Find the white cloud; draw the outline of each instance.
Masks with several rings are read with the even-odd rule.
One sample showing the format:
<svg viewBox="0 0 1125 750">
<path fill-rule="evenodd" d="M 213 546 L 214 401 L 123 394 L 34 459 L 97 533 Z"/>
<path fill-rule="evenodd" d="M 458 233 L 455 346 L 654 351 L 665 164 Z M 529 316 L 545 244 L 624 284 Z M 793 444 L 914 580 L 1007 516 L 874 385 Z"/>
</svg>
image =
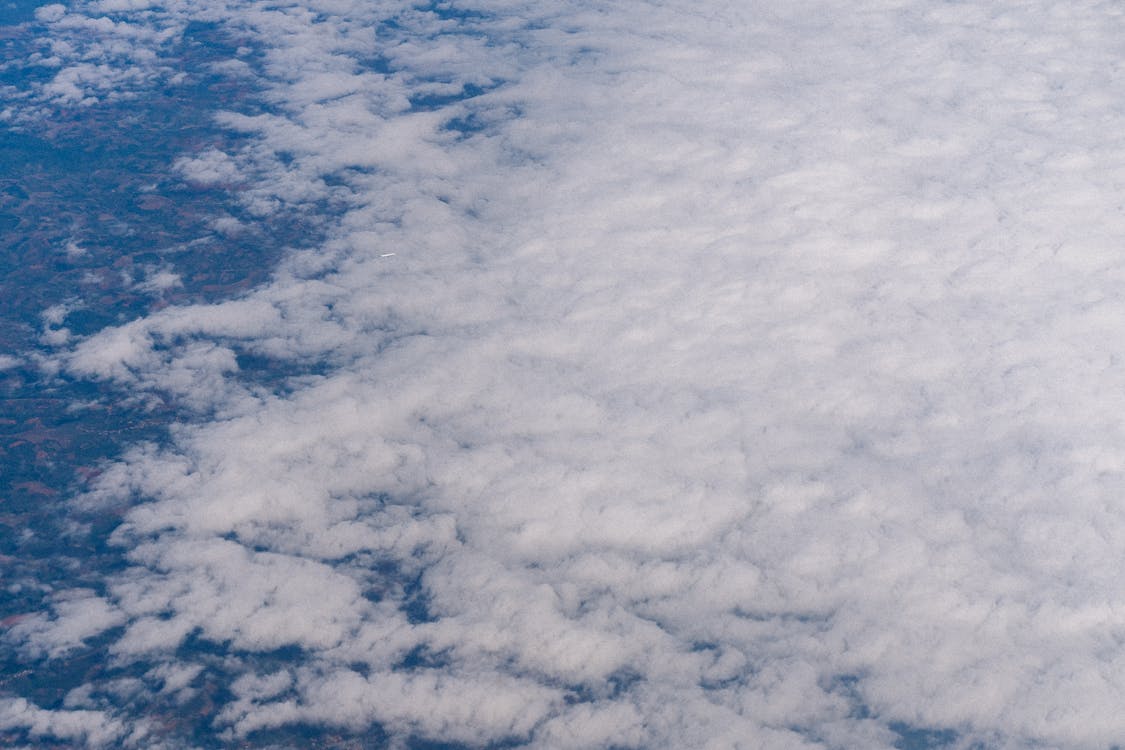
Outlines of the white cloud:
<svg viewBox="0 0 1125 750">
<path fill-rule="evenodd" d="M 168 447 L 137 446 L 99 476 L 87 502 L 141 498 L 114 535 L 132 567 L 110 577 L 101 622 L 126 625 L 114 656 L 181 665 L 174 649 L 191 635 L 248 654 L 297 645 L 301 654 L 282 670 L 236 676 L 219 723 L 233 737 L 302 721 L 473 745 L 508 740 L 539 747 L 893 747 L 898 724 L 956 730 L 959 742 L 1094 748 L 1121 737 L 1122 537 L 1119 403 L 1125 390 L 1118 274 L 1121 83 L 1111 76 L 1122 19 L 1097 3 L 1073 3 L 1045 29 L 1046 4 L 788 3 L 512 4 L 496 0 L 463 21 L 404 6 L 315 2 L 282 10 L 262 4 L 177 6 L 146 35 L 92 22 L 81 27 L 149 41 L 188 17 L 227 18 L 265 47 L 267 115 L 219 114 L 219 122 L 245 136 L 242 151 L 188 154 L 174 168 L 199 184 L 245 184 L 240 200 L 259 215 L 336 200 L 325 246 L 287 257 L 271 281 L 237 301 L 167 309 L 81 341 L 58 360 L 70 372 L 176 398 L 200 416 L 174 429 Z M 262 394 L 240 377 L 236 350 L 322 368 L 282 393 Z M 55 617 L 34 617 L 25 638 L 45 651 L 70 648 L 88 633 L 58 604 Z M 412 110 L 410 99 L 455 93 L 467 84 L 496 88 L 464 101 Z M 373 33 L 384 15 L 400 13 L 390 42 Z M 363 69 L 376 54 L 390 62 L 389 74 Z M 456 117 L 482 128 L 448 128 Z"/>
<path fill-rule="evenodd" d="M 100 0 L 92 4 L 92 8 L 104 13 L 113 13 L 134 11 L 150 9 L 154 4 L 150 0 Z"/>
<path fill-rule="evenodd" d="M 68 240 L 64 250 L 67 257 L 72 260 L 88 256 L 88 250 L 82 247 L 74 240 Z"/>
<path fill-rule="evenodd" d="M 56 21 L 63 17 L 66 13 L 66 5 L 56 3 L 44 5 L 36 9 L 35 14 L 36 19 L 42 22 L 51 22 Z"/>
<path fill-rule="evenodd" d="M 175 167 L 189 181 L 196 184 L 205 186 L 234 184 L 240 182 L 240 174 L 237 166 L 228 154 L 212 148 L 190 158 L 186 157 L 176 160 Z"/>
<path fill-rule="evenodd" d="M 125 623 L 125 614 L 104 599 L 84 590 L 74 590 L 57 595 L 53 608 L 53 617 L 40 613 L 22 620 L 10 628 L 6 637 L 24 644 L 25 649 L 35 656 L 60 657 L 81 646 L 84 641 L 109 629 Z"/>
<path fill-rule="evenodd" d="M 44 40 L 49 51 L 45 54 L 37 51 L 28 62 L 57 69 L 53 77 L 45 82 L 32 78 L 25 85 L 30 97 L 20 94 L 13 98 L 17 105 L 10 113 L 19 124 L 28 125 L 53 116 L 56 107 L 86 107 L 101 103 L 127 100 L 158 80 L 175 81 L 178 74 L 167 58 L 170 46 L 182 33 L 183 25 L 173 14 L 148 12 L 146 3 L 141 0 L 103 0 L 103 2 L 77 4 L 72 8 L 59 4 L 49 4 L 35 10 L 36 20 L 49 28 Z M 121 13 L 133 14 L 128 21 Z"/>
<path fill-rule="evenodd" d="M 78 710 L 45 710 L 37 707 L 22 698 L 1 698 L 0 703 L 0 729 L 26 731 L 30 737 L 38 739 L 47 738 L 67 742 L 80 743 L 84 746 L 97 748 L 108 746 L 136 746 L 136 741 L 144 736 L 141 732 L 130 733 L 121 722 L 109 717 L 105 712 Z"/>
<path fill-rule="evenodd" d="M 144 281 L 134 285 L 136 289 L 158 296 L 171 289 L 184 286 L 180 275 L 167 268 L 160 269 L 154 268 L 148 268 Z"/>
</svg>

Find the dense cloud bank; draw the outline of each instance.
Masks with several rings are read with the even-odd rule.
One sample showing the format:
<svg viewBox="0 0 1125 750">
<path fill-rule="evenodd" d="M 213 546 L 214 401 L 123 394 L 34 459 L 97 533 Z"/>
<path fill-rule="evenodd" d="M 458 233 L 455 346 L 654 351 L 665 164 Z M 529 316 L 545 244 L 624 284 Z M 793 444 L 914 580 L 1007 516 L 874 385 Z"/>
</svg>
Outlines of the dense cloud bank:
<svg viewBox="0 0 1125 750">
<path fill-rule="evenodd" d="M 85 339 L 54 357 L 59 368 L 190 409 L 168 446 L 140 445 L 101 474 L 77 505 L 135 503 L 111 540 L 127 549 L 131 567 L 107 578 L 105 595 L 73 591 L 8 635 L 29 658 L 55 658 L 100 632 L 116 632 L 110 654 L 121 663 L 156 663 L 143 689 L 188 689 L 196 674 L 184 641 L 213 643 L 236 655 L 294 649 L 276 671 L 238 674 L 212 728 L 228 740 L 262 729 L 315 724 L 472 745 L 508 742 L 534 747 L 891 748 L 912 728 L 938 729 L 953 746 L 1100 748 L 1125 738 L 1125 518 L 1122 514 L 1125 376 L 1121 185 L 1125 182 L 1123 11 L 1112 2 L 517 2 L 421 6 L 395 2 L 101 2 L 39 12 L 59 41 L 58 73 L 9 116 L 31 118 L 55 105 L 143 93 L 169 69 L 163 44 L 191 21 L 216 22 L 260 52 L 225 66 L 262 87 L 261 111 L 216 113 L 221 124 L 244 135 L 241 151 L 200 150 L 169 166 L 188 182 L 230 186 L 255 215 L 307 211 L 329 229 L 326 243 L 290 253 L 270 283 L 226 304 L 173 307 Z M 0 724 L 98 746 L 156 732 L 94 685 L 54 712 L 15 698 L 0 706 Z M 276 391 L 239 370 L 247 352 L 306 372 Z"/>
</svg>

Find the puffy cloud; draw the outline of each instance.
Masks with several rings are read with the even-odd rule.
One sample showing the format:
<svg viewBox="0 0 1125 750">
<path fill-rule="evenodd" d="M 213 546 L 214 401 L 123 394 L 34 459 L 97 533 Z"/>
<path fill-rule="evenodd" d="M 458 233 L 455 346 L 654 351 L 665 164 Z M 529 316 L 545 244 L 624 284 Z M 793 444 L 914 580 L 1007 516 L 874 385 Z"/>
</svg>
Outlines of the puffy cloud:
<svg viewBox="0 0 1125 750">
<path fill-rule="evenodd" d="M 35 18 L 42 22 L 50 22 L 57 21 L 63 17 L 66 13 L 66 5 L 57 3 L 43 5 L 35 10 Z"/>
<path fill-rule="evenodd" d="M 243 656 L 296 647 L 288 665 L 235 675 L 218 726 L 231 737 L 302 722 L 474 745 L 508 741 L 538 747 L 892 747 L 916 728 L 949 729 L 965 745 L 1103 747 L 1121 736 L 1122 541 L 1119 400 L 1125 391 L 1118 275 L 1121 82 L 1111 77 L 1122 21 L 1105 4 L 891 3 L 477 3 L 469 10 L 311 0 L 302 6 L 170 4 L 145 36 L 92 22 L 81 27 L 148 41 L 189 18 L 225 19 L 263 47 L 264 114 L 219 113 L 219 123 L 243 135 L 239 152 L 187 154 L 174 168 L 199 184 L 243 184 L 239 197 L 252 212 L 309 211 L 328 228 L 324 244 L 288 255 L 270 282 L 232 302 L 169 308 L 87 338 L 56 358 L 69 372 L 167 396 L 195 410 L 164 446 L 138 445 L 100 475 L 85 501 L 138 500 L 111 539 L 129 551 L 130 569 L 109 575 L 101 620 L 126 627 L 110 648 L 116 658 L 183 666 L 176 647 L 195 637 Z M 87 634 L 62 605 L 27 625 L 27 641 L 67 649 Z M 262 392 L 239 367 L 236 352 L 249 352 L 294 368 L 284 391 Z"/>
<path fill-rule="evenodd" d="M 20 621 L 10 628 L 5 637 L 11 641 L 21 642 L 31 655 L 56 658 L 68 653 L 81 646 L 84 641 L 109 629 L 122 625 L 126 620 L 124 613 L 101 597 L 85 590 L 77 590 L 60 593 L 53 605 L 53 617 L 37 614 Z"/>
<path fill-rule="evenodd" d="M 175 167 L 192 183 L 205 186 L 229 184 L 237 184 L 240 180 L 239 169 L 229 155 L 213 148 L 193 156 L 181 158 L 175 163 Z"/>
<path fill-rule="evenodd" d="M 72 710 L 46 710 L 38 708 L 22 698 L 0 698 L 0 730 L 21 730 L 34 739 L 48 739 L 73 743 L 96 748 L 110 746 L 136 746 L 137 740 L 144 736 L 142 732 L 134 731 L 131 735 L 121 722 L 100 711 Z"/>
<path fill-rule="evenodd" d="M 169 48 L 180 36 L 184 26 L 169 14 L 147 12 L 148 3 L 141 0 L 106 0 L 99 3 L 80 4 L 70 9 L 60 4 L 45 5 L 35 10 L 35 19 L 50 30 L 44 40 L 47 50 L 34 53 L 30 61 L 57 70 L 48 81 L 29 81 L 31 99 L 16 94 L 12 99 L 20 105 L 18 121 L 27 124 L 49 117 L 52 107 L 85 107 L 100 103 L 126 100 L 157 81 L 177 81 L 179 75 L 167 58 Z M 128 19 L 130 13 L 140 14 Z"/>
</svg>

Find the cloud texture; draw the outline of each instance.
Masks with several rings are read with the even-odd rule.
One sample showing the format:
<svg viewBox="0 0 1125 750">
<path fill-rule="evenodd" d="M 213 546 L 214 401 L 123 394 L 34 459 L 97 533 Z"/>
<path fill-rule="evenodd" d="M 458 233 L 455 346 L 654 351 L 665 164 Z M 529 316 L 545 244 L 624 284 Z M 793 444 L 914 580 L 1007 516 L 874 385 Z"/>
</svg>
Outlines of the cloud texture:
<svg viewBox="0 0 1125 750">
<path fill-rule="evenodd" d="M 85 339 L 56 356 L 63 370 L 176 402 L 186 414 L 166 446 L 139 445 L 101 474 L 77 505 L 133 504 L 111 540 L 128 551 L 129 569 L 107 576 L 104 594 L 76 593 L 11 633 L 27 653 L 57 656 L 104 630 L 121 665 L 144 661 L 194 680 L 184 643 L 214 643 L 237 664 L 212 731 L 229 740 L 272 728 L 317 725 L 475 746 L 701 748 L 892 748 L 910 728 L 949 730 L 953 746 L 1103 748 L 1125 736 L 1125 621 L 1123 471 L 1125 368 L 1121 185 L 1125 177 L 1121 9 L 1111 2 L 613 2 L 477 2 L 453 5 L 305 0 L 299 5 L 210 0 L 45 8 L 51 33 L 87 35 L 29 102 L 84 102 L 155 77 L 167 64 L 161 44 L 190 21 L 217 22 L 245 42 L 241 71 L 261 87 L 262 108 L 215 115 L 243 137 L 229 154 L 209 147 L 168 166 L 191 183 L 229 186 L 255 216 L 307 211 L 328 239 L 288 254 L 269 283 L 224 304 L 171 307 Z M 3 705 L 0 721 L 95 744 L 139 728 L 145 719 L 91 692 L 86 704 L 48 713 L 17 698 Z M 284 388 L 268 387 L 238 363 L 248 354 L 290 369 Z M 264 673 L 250 656 L 287 649 L 293 657 Z"/>
</svg>

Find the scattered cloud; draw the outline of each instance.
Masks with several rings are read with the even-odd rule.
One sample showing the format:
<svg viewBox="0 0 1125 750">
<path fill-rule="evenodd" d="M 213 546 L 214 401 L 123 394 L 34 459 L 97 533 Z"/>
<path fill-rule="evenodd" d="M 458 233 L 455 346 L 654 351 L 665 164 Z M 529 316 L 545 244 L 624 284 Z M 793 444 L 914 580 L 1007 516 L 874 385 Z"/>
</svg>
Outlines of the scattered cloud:
<svg viewBox="0 0 1125 750">
<path fill-rule="evenodd" d="M 108 716 L 105 712 L 80 710 L 47 710 L 38 708 L 22 698 L 2 698 L 0 702 L 0 730 L 24 730 L 32 739 L 47 739 L 81 744 L 81 746 L 96 748 L 111 746 L 136 746 L 136 740 L 144 735 L 140 732 L 130 733 L 122 723 Z"/>
<path fill-rule="evenodd" d="M 115 627 L 110 653 L 180 691 L 201 674 L 178 647 L 195 638 L 242 656 L 294 649 L 286 665 L 236 674 L 215 728 L 231 738 L 301 723 L 479 746 L 505 741 L 533 747 L 895 747 L 909 727 L 954 731 L 957 742 L 1095 748 L 1121 737 L 1121 635 L 1125 631 L 1120 394 L 1125 393 L 1117 251 L 1122 82 L 1112 77 L 1123 21 L 1101 2 L 1049 5 L 882 3 L 479 3 L 464 7 L 309 0 L 302 5 L 173 2 L 113 21 L 123 4 L 40 11 L 52 29 L 81 31 L 92 51 L 119 39 L 131 50 L 95 77 L 74 52 L 42 96 L 76 102 L 112 87 L 139 87 L 161 65 L 159 51 L 190 18 L 228 22 L 261 50 L 262 114 L 217 112 L 218 122 L 240 135 L 237 150 L 188 153 L 170 167 L 190 183 L 232 187 L 251 216 L 303 210 L 329 226 L 324 244 L 290 253 L 265 285 L 221 304 L 172 306 L 81 340 L 53 359 L 65 372 L 159 395 L 189 409 L 164 446 L 137 445 L 100 474 L 77 503 L 134 503 L 110 539 L 128 554 L 129 569 L 107 575 L 105 595 L 58 601 L 9 634 L 28 651 L 53 657 Z M 10 698 L 1 725 L 96 746 L 135 730 L 145 717 L 43 709 Z M 284 390 L 264 391 L 238 361 L 245 352 L 293 369 Z"/>
<path fill-rule="evenodd" d="M 181 276 L 168 268 L 147 268 L 144 280 L 136 284 L 134 288 L 160 297 L 168 290 L 183 286 Z"/>
<path fill-rule="evenodd" d="M 9 629 L 8 636 L 23 645 L 34 656 L 45 656 L 56 658 L 72 651 L 80 646 L 88 639 L 125 622 L 123 614 L 104 599 L 84 589 L 60 593 L 53 605 L 53 618 L 41 613 L 20 621 Z"/>
</svg>

